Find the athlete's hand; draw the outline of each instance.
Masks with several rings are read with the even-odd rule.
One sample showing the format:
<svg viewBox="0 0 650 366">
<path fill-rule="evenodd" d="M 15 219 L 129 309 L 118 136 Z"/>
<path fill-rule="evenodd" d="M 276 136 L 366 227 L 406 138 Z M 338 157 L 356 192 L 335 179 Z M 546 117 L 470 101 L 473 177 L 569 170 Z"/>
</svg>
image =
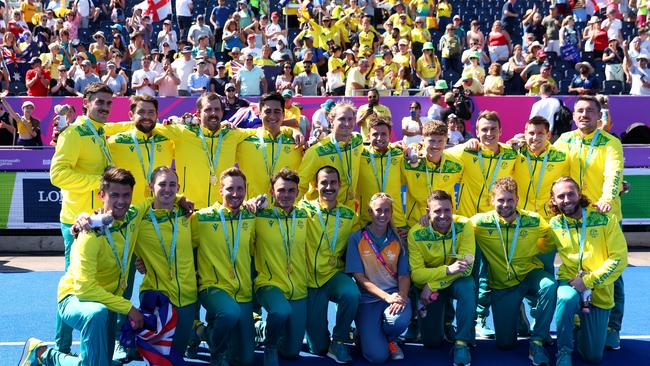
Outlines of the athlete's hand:
<svg viewBox="0 0 650 366">
<path fill-rule="evenodd" d="M 611 211 L 612 207 L 610 203 L 603 201 L 599 201 L 595 203 L 594 202 L 593 207 L 595 207 L 598 212 L 602 213 L 606 213 L 610 211 Z"/>
<path fill-rule="evenodd" d="M 462 260 L 457 260 L 452 264 L 448 266 L 447 265 L 446 271 L 447 275 L 452 275 L 464 272 L 467 268 L 468 267 L 468 263 L 466 261 Z"/>
<path fill-rule="evenodd" d="M 138 257 L 137 256 L 135 264 L 137 271 L 143 275 L 147 273 L 147 270 L 145 265 L 142 259 Z"/>
<path fill-rule="evenodd" d="M 434 292 L 429 288 L 428 284 L 424 286 L 424 287 L 420 293 L 420 301 L 422 304 L 427 305 L 431 303 L 432 302 L 431 298 L 431 294 Z"/>
<path fill-rule="evenodd" d="M 524 133 L 519 133 L 514 136 L 509 140 L 505 143 L 514 149 L 517 149 L 521 147 L 526 144 L 525 137 Z"/>
<path fill-rule="evenodd" d="M 430 225 L 429 220 L 429 219 L 428 215 L 424 214 L 418 221 L 418 224 L 424 227 L 428 226 Z"/>
<path fill-rule="evenodd" d="M 399 313 L 403 311 L 406 305 L 401 303 L 393 303 L 389 305 L 387 309 L 390 315 L 394 315 Z"/>
<path fill-rule="evenodd" d="M 195 207 L 194 202 L 188 199 L 184 196 L 179 197 L 178 206 L 186 212 L 186 217 L 190 217 L 194 211 Z"/>
<path fill-rule="evenodd" d="M 395 292 L 395 293 L 390 294 L 384 298 L 384 302 L 385 301 L 390 304 L 398 303 L 402 304 L 406 304 L 406 301 L 399 293 Z"/>
<path fill-rule="evenodd" d="M 580 293 L 585 291 L 587 288 L 585 284 L 584 283 L 582 276 L 576 276 L 575 278 L 569 281 L 569 283 L 576 291 Z"/>
<path fill-rule="evenodd" d="M 472 138 L 465 142 L 464 148 L 469 150 L 476 151 L 478 151 L 480 147 L 480 142 L 479 140 L 475 138 Z"/>
<path fill-rule="evenodd" d="M 294 130 L 293 137 L 293 138 L 295 142 L 295 148 L 305 148 L 307 143 L 304 135 L 298 130 Z"/>
<path fill-rule="evenodd" d="M 142 328 L 144 324 L 144 319 L 142 313 L 136 308 L 132 306 L 127 315 L 133 329 L 137 330 Z"/>
<path fill-rule="evenodd" d="M 220 124 L 221 128 L 234 129 L 237 127 L 232 123 L 228 121 L 222 121 Z"/>
<path fill-rule="evenodd" d="M 88 232 L 88 231 L 92 230 L 91 226 L 90 225 L 90 214 L 86 213 L 81 213 L 77 218 L 75 223 L 73 226 L 72 230 L 78 234 L 82 231 Z"/>
</svg>

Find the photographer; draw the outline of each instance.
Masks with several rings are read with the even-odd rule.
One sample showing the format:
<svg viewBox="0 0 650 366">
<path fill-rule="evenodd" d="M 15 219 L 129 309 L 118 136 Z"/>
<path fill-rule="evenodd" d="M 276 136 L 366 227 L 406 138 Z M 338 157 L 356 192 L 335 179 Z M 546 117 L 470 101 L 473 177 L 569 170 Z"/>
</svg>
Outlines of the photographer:
<svg viewBox="0 0 650 366">
<path fill-rule="evenodd" d="M 389 109 L 385 106 L 379 103 L 379 93 L 377 89 L 370 89 L 367 94 L 368 103 L 364 105 L 360 106 L 356 114 L 356 125 L 361 128 L 361 133 L 364 138 L 364 142 L 368 140 L 368 135 L 369 131 L 368 127 L 369 123 L 369 117 L 374 114 L 378 117 L 387 117 L 389 120 L 392 119 L 392 115 Z"/>
</svg>

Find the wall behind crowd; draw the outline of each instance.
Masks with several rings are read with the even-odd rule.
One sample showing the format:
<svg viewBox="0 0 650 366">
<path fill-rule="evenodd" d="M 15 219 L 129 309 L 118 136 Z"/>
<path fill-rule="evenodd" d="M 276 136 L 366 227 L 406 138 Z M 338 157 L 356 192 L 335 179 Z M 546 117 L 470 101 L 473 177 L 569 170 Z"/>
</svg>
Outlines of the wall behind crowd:
<svg viewBox="0 0 650 366">
<path fill-rule="evenodd" d="M 467 122 L 467 128 L 474 134 L 475 130 L 474 125 L 478 113 L 482 110 L 493 110 L 498 112 L 503 122 L 503 132 L 502 141 L 506 141 L 515 134 L 523 131 L 523 124 L 528 119 L 532 105 L 537 101 L 538 97 L 512 96 L 504 97 L 473 97 L 474 112 L 471 120 Z M 640 122 L 650 125 L 650 114 L 646 112 L 648 98 L 644 97 L 624 96 L 609 96 L 609 109 L 613 124 L 612 132 L 620 136 L 631 124 Z M 53 97 L 49 98 L 9 97 L 8 102 L 17 112 L 24 101 L 30 100 L 34 102 L 37 107 L 34 112 L 34 117 L 41 121 L 43 144 L 49 145 L 55 115 L 54 108 L 57 104 L 69 104 L 75 106 L 78 113 L 82 113 L 82 99 L 77 97 Z M 401 123 L 402 118 L 410 115 L 409 102 L 415 100 L 421 103 L 423 116 L 432 104 L 428 97 L 382 97 L 379 102 L 391 110 L 393 118 L 392 141 L 402 139 Z M 159 121 L 173 116 L 180 116 L 188 112 L 196 112 L 196 98 L 188 97 L 184 98 L 159 98 Z M 351 100 L 357 107 L 368 102 L 365 97 L 346 98 L 342 97 L 295 97 L 294 101 L 303 105 L 303 113 L 310 121 L 313 114 L 325 100 L 330 99 L 338 100 L 343 99 Z M 130 104 L 128 97 L 118 97 L 113 100 L 112 112 L 109 116 L 109 122 L 119 122 L 129 120 L 128 113 Z M 559 97 L 571 109 L 576 96 Z M 251 102 L 256 102 L 258 98 L 249 98 Z"/>
</svg>

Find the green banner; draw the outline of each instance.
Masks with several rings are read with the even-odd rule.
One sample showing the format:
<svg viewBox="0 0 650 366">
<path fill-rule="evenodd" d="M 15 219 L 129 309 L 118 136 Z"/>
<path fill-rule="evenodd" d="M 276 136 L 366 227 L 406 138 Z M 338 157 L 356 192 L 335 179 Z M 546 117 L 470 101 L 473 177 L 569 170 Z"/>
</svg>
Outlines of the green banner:
<svg viewBox="0 0 650 366">
<path fill-rule="evenodd" d="M 0 175 L 0 230 L 7 227 L 8 216 L 11 208 L 13 192 L 14 191 L 15 179 L 16 173 L 12 172 L 5 172 Z"/>
</svg>

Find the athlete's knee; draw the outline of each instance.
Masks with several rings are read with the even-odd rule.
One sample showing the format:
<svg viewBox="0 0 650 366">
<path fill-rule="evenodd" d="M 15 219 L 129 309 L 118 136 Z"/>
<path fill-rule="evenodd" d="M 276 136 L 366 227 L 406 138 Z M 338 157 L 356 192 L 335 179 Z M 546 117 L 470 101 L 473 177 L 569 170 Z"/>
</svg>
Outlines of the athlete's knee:
<svg viewBox="0 0 650 366">
<path fill-rule="evenodd" d="M 385 349 L 381 347 L 365 347 L 371 349 L 369 350 L 364 349 L 362 353 L 365 359 L 370 363 L 376 364 L 380 364 L 386 362 L 389 356 L 389 352 L 387 348 Z"/>
<path fill-rule="evenodd" d="M 279 321 L 283 322 L 287 320 L 292 314 L 291 307 L 289 304 L 276 304 L 268 309 L 267 308 L 268 313 L 267 317 L 271 317 Z"/>
<path fill-rule="evenodd" d="M 559 286 L 557 289 L 557 305 L 577 305 L 579 301 L 579 295 L 576 290 L 569 286 Z"/>
<path fill-rule="evenodd" d="M 601 362 L 603 358 L 603 350 L 585 349 L 586 350 L 581 350 L 580 354 L 583 361 L 587 362 L 588 363 L 596 364 Z"/>
<path fill-rule="evenodd" d="M 215 314 L 215 322 L 216 320 L 215 326 L 218 327 L 227 326 L 225 327 L 230 327 L 237 323 L 241 316 L 241 309 L 237 306 L 224 306 L 223 308 L 218 310 Z"/>
</svg>

